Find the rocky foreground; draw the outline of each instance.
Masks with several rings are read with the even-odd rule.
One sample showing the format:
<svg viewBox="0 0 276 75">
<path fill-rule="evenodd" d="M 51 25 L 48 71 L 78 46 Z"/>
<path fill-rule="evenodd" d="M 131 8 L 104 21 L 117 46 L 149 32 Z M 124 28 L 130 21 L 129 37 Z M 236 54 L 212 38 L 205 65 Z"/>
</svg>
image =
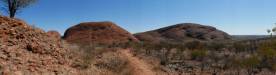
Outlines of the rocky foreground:
<svg viewBox="0 0 276 75">
<path fill-rule="evenodd" d="M 48 75 L 61 74 L 73 74 L 77 71 L 73 68 L 69 66 L 73 63 L 72 62 L 70 56 L 65 53 L 69 51 L 64 46 L 63 48 L 62 42 L 53 37 L 42 30 L 28 25 L 24 22 L 20 20 L 16 19 L 12 19 L 5 17 L 0 16 L 0 68 L 1 74 L 6 75 L 39 75 L 44 74 Z"/>
</svg>

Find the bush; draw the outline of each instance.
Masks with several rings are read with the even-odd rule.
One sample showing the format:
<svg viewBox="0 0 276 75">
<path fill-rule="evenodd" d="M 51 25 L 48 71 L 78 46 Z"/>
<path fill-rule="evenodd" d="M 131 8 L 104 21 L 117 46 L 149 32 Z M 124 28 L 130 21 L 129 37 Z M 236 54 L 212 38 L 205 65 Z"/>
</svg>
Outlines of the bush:
<svg viewBox="0 0 276 75">
<path fill-rule="evenodd" d="M 257 68 L 260 64 L 261 63 L 260 59 L 256 56 L 251 56 L 251 57 L 243 59 L 241 63 L 241 66 L 245 68 Z"/>
<path fill-rule="evenodd" d="M 191 53 L 192 60 L 202 60 L 207 54 L 206 50 L 193 50 Z"/>
<path fill-rule="evenodd" d="M 216 51 L 220 50 L 227 47 L 226 46 L 224 43 L 214 42 L 212 42 L 207 45 L 207 46 L 209 50 L 216 50 Z"/>
<path fill-rule="evenodd" d="M 276 46 L 276 41 L 271 40 L 270 42 L 264 42 L 260 44 L 258 50 L 257 49 L 257 53 L 262 59 L 262 67 L 268 68 L 272 70 L 276 70 L 276 65 L 275 67 L 276 59 L 276 49 L 275 44 Z"/>
<path fill-rule="evenodd" d="M 276 56 L 276 50 L 270 49 L 265 49 L 261 50 L 258 50 L 258 54 L 259 54 L 263 57 L 267 59 L 274 59 Z"/>
<path fill-rule="evenodd" d="M 260 44 L 259 48 L 258 49 L 258 54 L 267 59 L 271 59 L 276 58 L 276 51 L 275 47 L 276 45 L 274 45 L 274 43 L 265 42 L 265 43 Z"/>
<path fill-rule="evenodd" d="M 249 46 L 244 43 L 238 42 L 233 44 L 233 48 L 234 48 L 236 52 L 242 52 L 247 50 Z"/>
<path fill-rule="evenodd" d="M 274 71 L 276 71 L 276 63 L 273 63 L 272 67 L 270 68 Z"/>
<path fill-rule="evenodd" d="M 102 60 L 95 64 L 97 67 L 113 71 L 114 72 L 121 72 L 127 65 L 127 61 L 120 58 L 121 57 L 110 55 L 105 55 L 107 56 L 103 56 Z"/>
<path fill-rule="evenodd" d="M 83 45 L 79 46 L 81 45 L 72 44 L 69 44 L 65 46 L 68 47 L 70 50 L 70 52 L 68 52 L 68 56 L 75 56 L 70 58 L 75 58 L 75 61 L 73 65 L 71 65 L 75 68 L 80 69 L 89 69 L 95 60 L 97 56 L 99 56 L 104 53 L 112 50 L 109 50 L 105 47 L 97 45 Z"/>
<path fill-rule="evenodd" d="M 185 45 L 188 49 L 192 50 L 196 49 L 200 49 L 204 48 L 204 44 L 199 41 L 193 41 L 185 43 Z"/>
</svg>

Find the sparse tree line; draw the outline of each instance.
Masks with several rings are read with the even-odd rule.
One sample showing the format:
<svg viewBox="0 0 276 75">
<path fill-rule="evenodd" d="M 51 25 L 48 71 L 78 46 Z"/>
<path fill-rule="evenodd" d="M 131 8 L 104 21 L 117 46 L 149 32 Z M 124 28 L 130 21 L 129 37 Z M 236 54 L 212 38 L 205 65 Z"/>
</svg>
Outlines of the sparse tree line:
<svg viewBox="0 0 276 75">
<path fill-rule="evenodd" d="M 14 18 L 17 13 L 18 13 L 23 9 L 33 4 L 39 0 L 0 0 L 0 4 L 2 11 L 8 14 L 10 16 L 8 17 Z"/>
</svg>

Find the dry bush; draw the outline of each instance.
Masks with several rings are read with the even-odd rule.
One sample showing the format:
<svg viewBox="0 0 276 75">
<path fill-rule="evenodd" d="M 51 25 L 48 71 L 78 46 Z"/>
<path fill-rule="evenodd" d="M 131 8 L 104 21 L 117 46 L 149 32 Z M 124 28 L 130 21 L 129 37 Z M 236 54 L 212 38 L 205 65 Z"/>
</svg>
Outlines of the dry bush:
<svg viewBox="0 0 276 75">
<path fill-rule="evenodd" d="M 94 60 L 95 62 L 96 57 L 101 55 L 103 53 L 108 51 L 108 49 L 107 48 L 95 45 L 84 45 L 80 46 L 75 44 L 68 44 L 70 45 L 66 47 L 68 47 L 72 50 L 69 51 L 72 51 L 67 53 L 72 55 L 70 56 L 76 56 L 74 57 L 78 59 L 75 60 L 75 64 L 72 66 L 79 69 L 86 69 L 90 68 L 93 63 Z"/>
<path fill-rule="evenodd" d="M 275 48 L 276 44 L 276 40 L 274 39 L 268 42 L 264 42 L 260 44 L 258 50 L 257 49 L 257 54 L 258 54 L 262 61 L 262 67 L 267 68 L 271 69 L 269 70 L 273 70 L 275 71 L 276 56 L 276 46 Z"/>
<path fill-rule="evenodd" d="M 257 68 L 260 64 L 261 63 L 260 59 L 256 56 L 252 56 L 248 58 L 246 58 L 241 60 L 241 66 L 245 68 Z"/>
<path fill-rule="evenodd" d="M 71 58 L 75 58 L 74 65 L 73 63 L 72 67 L 76 68 L 80 71 L 81 75 L 92 75 L 90 74 L 97 75 L 130 75 L 131 71 L 131 70 L 128 65 L 128 61 L 124 58 L 116 51 L 118 49 L 114 48 L 107 48 L 106 46 L 92 45 L 86 45 L 78 46 L 80 45 L 67 44 L 67 47 L 70 48 L 70 52 L 68 52 L 68 56 L 75 56 Z"/>
<path fill-rule="evenodd" d="M 123 58 L 119 53 L 115 52 L 106 52 L 108 53 L 104 53 L 99 59 L 98 58 L 95 64 L 94 65 L 100 69 L 105 69 L 113 72 L 114 73 L 118 74 L 119 75 L 126 75 L 130 74 L 130 68 L 129 68 L 127 59 Z"/>
</svg>

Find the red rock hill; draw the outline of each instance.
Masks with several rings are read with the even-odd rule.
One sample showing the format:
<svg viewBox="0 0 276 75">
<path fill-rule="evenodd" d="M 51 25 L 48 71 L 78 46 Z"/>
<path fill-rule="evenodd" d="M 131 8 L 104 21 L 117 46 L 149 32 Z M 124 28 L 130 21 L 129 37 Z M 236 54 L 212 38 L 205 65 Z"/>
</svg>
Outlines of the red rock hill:
<svg viewBox="0 0 276 75">
<path fill-rule="evenodd" d="M 85 44 L 106 44 L 110 45 L 113 44 L 117 44 L 131 42 L 136 42 L 138 41 L 132 34 L 125 30 L 115 24 L 111 22 L 87 22 L 85 23 L 81 23 L 77 25 L 72 27 L 67 30 L 66 31 L 63 38 L 70 43 Z"/>
<path fill-rule="evenodd" d="M 141 41 L 154 43 L 165 42 L 178 42 L 182 43 L 186 41 L 193 40 L 209 41 L 218 40 L 223 40 L 230 39 L 230 35 L 229 35 L 226 33 L 213 27 L 209 26 L 202 25 L 193 23 L 181 23 L 183 24 L 178 24 L 162 28 L 159 29 L 146 32 L 134 34 L 136 37 L 137 38 Z"/>
</svg>

